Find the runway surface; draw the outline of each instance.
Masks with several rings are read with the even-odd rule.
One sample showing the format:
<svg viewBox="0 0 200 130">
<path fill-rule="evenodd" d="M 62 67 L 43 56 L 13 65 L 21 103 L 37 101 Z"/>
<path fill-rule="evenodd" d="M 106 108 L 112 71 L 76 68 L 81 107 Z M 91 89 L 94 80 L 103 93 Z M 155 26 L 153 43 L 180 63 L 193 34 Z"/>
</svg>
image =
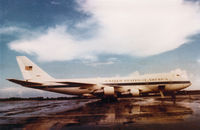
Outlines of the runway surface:
<svg viewBox="0 0 200 130">
<path fill-rule="evenodd" d="M 178 96 L 176 100 L 168 99 L 163 100 L 158 97 L 124 98 L 119 99 L 117 102 L 107 103 L 102 101 L 98 99 L 84 99 L 62 100 L 52 100 L 36 101 L 32 100 L 22 101 L 0 101 L 0 129 L 26 129 L 30 130 L 41 129 L 84 129 L 142 129 L 155 130 L 153 129 L 176 130 L 178 129 L 183 130 L 200 130 L 200 95 L 193 95 L 191 96 Z"/>
</svg>

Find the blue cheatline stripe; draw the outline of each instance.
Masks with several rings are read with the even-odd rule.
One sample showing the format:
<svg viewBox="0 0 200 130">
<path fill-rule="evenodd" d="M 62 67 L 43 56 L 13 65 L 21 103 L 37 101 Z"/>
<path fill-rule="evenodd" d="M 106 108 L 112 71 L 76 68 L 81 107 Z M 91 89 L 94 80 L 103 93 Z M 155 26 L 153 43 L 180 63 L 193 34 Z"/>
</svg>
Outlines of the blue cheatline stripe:
<svg viewBox="0 0 200 130">
<path fill-rule="evenodd" d="M 124 85 L 122 86 L 130 85 L 134 85 L 132 86 L 137 85 L 149 85 L 164 84 L 188 84 L 192 82 L 189 81 L 166 81 L 162 82 L 141 82 L 127 83 L 107 83 L 102 85 L 116 86 Z"/>
</svg>

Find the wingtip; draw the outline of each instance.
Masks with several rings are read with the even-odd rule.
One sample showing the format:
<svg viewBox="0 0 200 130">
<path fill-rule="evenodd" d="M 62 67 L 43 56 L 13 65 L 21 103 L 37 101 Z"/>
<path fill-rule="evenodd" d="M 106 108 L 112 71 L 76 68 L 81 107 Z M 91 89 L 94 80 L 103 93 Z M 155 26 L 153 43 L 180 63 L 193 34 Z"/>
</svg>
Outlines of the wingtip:
<svg viewBox="0 0 200 130">
<path fill-rule="evenodd" d="M 15 79 L 7 79 L 5 80 L 12 81 L 17 80 Z"/>
</svg>

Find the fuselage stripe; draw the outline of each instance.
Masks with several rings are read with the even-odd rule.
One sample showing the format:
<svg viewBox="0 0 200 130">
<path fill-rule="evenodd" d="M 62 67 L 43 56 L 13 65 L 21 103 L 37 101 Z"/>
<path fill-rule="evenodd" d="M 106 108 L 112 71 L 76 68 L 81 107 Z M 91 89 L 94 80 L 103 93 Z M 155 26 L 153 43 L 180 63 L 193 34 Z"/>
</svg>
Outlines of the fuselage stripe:
<svg viewBox="0 0 200 130">
<path fill-rule="evenodd" d="M 131 85 L 135 86 L 133 85 L 149 85 L 164 84 L 188 84 L 192 82 L 188 81 L 168 81 L 164 82 L 141 82 L 127 83 L 107 83 L 102 85 L 116 86 L 124 85 L 123 86 Z"/>
</svg>

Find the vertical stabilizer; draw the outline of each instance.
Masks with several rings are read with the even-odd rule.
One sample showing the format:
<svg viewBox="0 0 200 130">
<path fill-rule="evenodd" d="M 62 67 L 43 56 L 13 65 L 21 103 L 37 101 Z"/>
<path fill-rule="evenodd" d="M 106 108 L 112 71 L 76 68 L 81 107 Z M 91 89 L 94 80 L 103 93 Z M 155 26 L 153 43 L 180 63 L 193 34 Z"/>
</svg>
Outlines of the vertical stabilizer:
<svg viewBox="0 0 200 130">
<path fill-rule="evenodd" d="M 25 80 L 41 81 L 46 81 L 54 79 L 55 78 L 53 78 L 41 69 L 39 67 L 26 57 L 24 56 L 17 56 L 16 58 L 21 71 L 23 76 Z"/>
</svg>

